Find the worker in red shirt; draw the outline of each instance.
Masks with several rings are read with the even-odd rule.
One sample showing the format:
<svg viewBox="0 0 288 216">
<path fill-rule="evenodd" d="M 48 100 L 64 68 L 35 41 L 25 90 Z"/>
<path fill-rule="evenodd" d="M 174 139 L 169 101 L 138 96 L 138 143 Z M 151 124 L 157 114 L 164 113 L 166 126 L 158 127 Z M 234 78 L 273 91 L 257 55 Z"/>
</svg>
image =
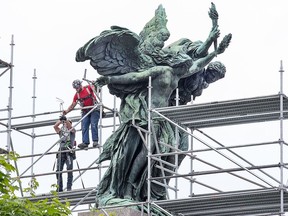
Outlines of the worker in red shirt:
<svg viewBox="0 0 288 216">
<path fill-rule="evenodd" d="M 78 102 L 82 108 L 82 117 L 83 117 L 92 109 L 91 106 L 94 106 L 97 102 L 97 100 L 92 88 L 94 88 L 89 85 L 85 86 L 82 86 L 82 81 L 81 81 L 77 79 L 73 81 L 72 85 L 76 92 L 74 96 L 73 101 L 69 107 L 65 110 L 63 111 L 63 115 L 65 115 L 74 109 Z M 100 116 L 100 109 L 95 108 L 88 116 L 87 116 L 83 119 L 81 123 L 82 133 L 82 143 L 77 146 L 82 149 L 87 148 L 90 143 L 89 134 L 89 128 L 91 124 L 91 130 L 93 143 L 93 147 L 99 147 L 98 138 L 98 124 Z M 85 107 L 91 107 L 89 108 L 84 109 L 86 108 Z"/>
</svg>

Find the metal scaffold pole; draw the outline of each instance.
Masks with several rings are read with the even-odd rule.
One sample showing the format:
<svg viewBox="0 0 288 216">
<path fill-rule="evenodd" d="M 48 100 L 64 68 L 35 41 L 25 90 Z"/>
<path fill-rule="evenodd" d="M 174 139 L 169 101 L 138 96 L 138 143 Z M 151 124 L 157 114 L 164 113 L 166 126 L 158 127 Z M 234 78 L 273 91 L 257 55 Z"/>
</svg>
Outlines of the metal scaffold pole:
<svg viewBox="0 0 288 216">
<path fill-rule="evenodd" d="M 190 148 L 191 152 L 190 163 L 190 175 L 191 173 L 190 180 L 190 197 L 192 197 L 194 193 L 193 192 L 193 184 L 194 180 L 193 175 L 194 170 L 193 165 L 193 156 L 194 152 L 193 154 L 194 148 L 194 140 L 192 135 L 190 138 Z M 193 132 L 193 129 L 190 129 L 190 133 L 193 134 L 194 130 Z"/>
<path fill-rule="evenodd" d="M 36 73 L 36 69 L 34 69 L 34 73 L 32 78 L 33 80 L 33 92 L 32 101 L 33 99 L 32 106 L 32 123 L 36 122 L 35 121 L 35 110 L 36 94 L 36 80 L 37 78 Z M 35 129 L 33 126 L 31 134 L 32 140 L 31 154 L 32 154 L 31 160 L 31 164 L 34 164 L 34 150 L 35 134 Z M 31 168 L 31 175 L 33 176 L 34 174 L 33 165 Z"/>
<path fill-rule="evenodd" d="M 190 197 L 193 197 L 194 194 L 193 189 L 193 184 L 195 180 L 193 176 L 194 170 L 194 160 L 193 162 L 194 158 L 194 140 L 193 136 L 190 136 L 190 148 L 191 152 L 190 163 L 190 175 L 191 173 L 190 180 Z M 189 104 L 193 105 L 194 100 L 194 96 L 191 96 L 191 103 Z M 189 128 L 190 133 L 193 135 L 194 131 L 194 129 L 193 128 Z"/>
<path fill-rule="evenodd" d="M 148 216 L 150 216 L 151 200 L 151 99 L 152 101 L 151 96 L 152 87 L 151 84 L 151 77 L 149 77 L 148 95 L 148 149 L 148 165 L 147 163 L 148 169 L 147 177 L 148 176 L 147 182 L 148 186 L 147 197 L 148 205 L 147 203 Z"/>
<path fill-rule="evenodd" d="M 280 137 L 279 141 L 280 147 L 280 215 L 285 215 L 284 212 L 284 192 L 283 175 L 283 168 L 284 164 L 283 157 L 283 149 L 284 145 L 283 134 L 283 122 L 284 118 L 283 111 L 283 74 L 284 70 L 283 69 L 282 61 L 281 59 L 280 66 L 280 71 L 279 69 L 280 75 L 280 119 Z"/>
<path fill-rule="evenodd" d="M 11 64 L 10 72 L 10 76 L 9 91 L 8 108 L 8 125 L 7 131 L 8 129 L 7 138 L 7 151 L 10 152 L 11 146 L 11 126 L 12 108 L 12 99 L 13 81 L 13 56 L 14 42 L 14 35 L 12 35 L 11 40 L 11 57 L 10 66 Z"/>
<path fill-rule="evenodd" d="M 99 93 L 99 90 L 100 92 L 100 96 L 99 101 L 100 99 L 99 103 L 101 104 L 100 109 L 100 117 L 99 121 L 100 133 L 99 142 L 101 146 L 102 147 L 103 145 L 103 121 L 102 123 L 103 115 L 102 117 L 103 113 L 103 93 L 102 89 L 100 90 L 98 88 L 97 89 L 97 93 Z M 97 171 L 99 171 L 98 182 L 101 182 L 102 176 L 102 170 L 100 165 L 100 169 Z M 99 149 L 99 155 L 101 154 L 102 148 L 100 148 Z"/>
<path fill-rule="evenodd" d="M 180 142 L 179 136 L 179 132 L 177 127 L 175 127 L 175 136 L 176 140 L 175 141 L 176 143 L 175 148 L 178 149 L 179 149 L 179 140 Z M 175 173 L 178 174 L 179 164 L 178 160 L 179 162 L 178 154 L 175 154 L 175 167 L 176 165 Z M 175 181 L 175 199 L 179 198 L 178 197 L 178 193 L 177 195 L 178 189 L 178 178 L 176 178 Z M 179 90 L 177 87 L 176 92 L 176 106 L 179 106 Z"/>
</svg>

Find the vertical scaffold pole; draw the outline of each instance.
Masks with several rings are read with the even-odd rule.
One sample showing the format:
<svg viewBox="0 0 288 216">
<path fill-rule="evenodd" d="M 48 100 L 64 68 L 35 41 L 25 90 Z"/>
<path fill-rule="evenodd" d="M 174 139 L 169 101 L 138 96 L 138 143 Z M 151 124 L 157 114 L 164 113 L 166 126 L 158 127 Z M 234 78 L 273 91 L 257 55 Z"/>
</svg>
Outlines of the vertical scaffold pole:
<svg viewBox="0 0 288 216">
<path fill-rule="evenodd" d="M 34 124 L 35 120 L 35 110 L 36 94 L 36 80 L 37 78 L 36 73 L 36 69 L 34 69 L 33 78 L 32 76 L 33 82 L 33 87 L 32 104 L 32 121 Z M 31 160 L 31 164 L 35 163 L 34 162 L 34 150 L 35 134 L 35 130 L 33 126 L 31 134 L 32 138 L 31 155 L 32 155 Z M 33 165 L 31 168 L 31 176 L 35 175 L 34 174 Z"/>
<path fill-rule="evenodd" d="M 147 143 L 148 147 L 148 169 L 147 178 L 148 176 L 147 182 L 148 186 L 147 195 L 147 199 L 148 203 L 147 206 L 148 216 L 152 215 L 151 214 L 150 212 L 151 202 L 150 204 L 151 200 L 151 99 L 152 101 L 151 94 L 152 89 L 151 80 L 151 76 L 149 76 L 148 94 L 148 145 Z"/>
<path fill-rule="evenodd" d="M 13 80 L 13 59 L 14 43 L 14 35 L 12 35 L 11 40 L 11 59 L 10 64 L 11 66 L 10 71 L 10 75 L 9 92 L 8 109 L 8 125 L 7 142 L 7 151 L 10 152 L 11 146 L 11 127 L 12 109 L 12 98 Z"/>
<path fill-rule="evenodd" d="M 101 147 L 103 146 L 103 124 L 102 120 L 103 116 L 102 117 L 103 111 L 103 92 L 102 90 L 104 89 L 99 89 L 97 86 L 97 94 L 101 93 L 100 94 L 100 98 L 98 99 L 100 99 L 99 103 L 101 104 L 100 109 L 100 118 L 99 122 L 100 130 L 99 129 L 100 134 L 99 139 L 100 137 L 99 141 L 99 145 L 100 143 Z M 102 174 L 102 170 L 100 165 L 99 172 L 99 177 L 98 182 L 101 182 Z M 102 148 L 101 148 L 99 148 L 99 155 L 101 154 L 102 150 Z"/>
<path fill-rule="evenodd" d="M 178 149 L 179 147 L 179 131 L 178 127 L 175 127 L 175 143 L 176 141 L 175 148 Z M 179 198 L 178 197 L 178 178 L 175 178 L 175 199 Z M 179 161 L 178 163 L 179 157 L 178 159 L 178 154 L 176 154 L 175 157 L 175 163 L 176 169 L 175 171 L 177 176 L 178 172 L 178 168 L 180 167 L 178 167 Z M 176 106 L 179 106 L 179 90 L 180 89 L 176 88 Z"/>
<path fill-rule="evenodd" d="M 194 160 L 193 162 L 193 156 L 194 144 L 194 140 L 193 136 L 190 136 L 190 148 L 191 152 L 190 163 L 190 172 L 191 176 L 190 185 L 190 197 L 192 197 L 194 193 L 193 192 L 193 184 L 194 180 L 193 175 L 194 171 L 193 164 Z M 193 105 L 194 98 L 192 94 L 191 99 L 191 105 Z M 192 135 L 194 131 L 191 127 L 190 130 L 190 131 Z"/>
<path fill-rule="evenodd" d="M 194 180 L 193 175 L 194 170 L 193 165 L 193 156 L 194 144 L 194 140 L 193 136 L 190 136 L 190 148 L 191 152 L 190 163 L 190 172 L 191 176 L 190 185 L 190 197 L 192 197 L 194 193 L 193 192 L 193 184 Z M 190 133 L 193 134 L 193 129 L 190 128 Z"/>
<path fill-rule="evenodd" d="M 280 145 L 280 185 L 280 215 L 284 215 L 284 193 L 283 176 L 283 165 L 284 167 L 283 160 L 283 147 L 284 143 L 283 138 L 283 100 L 283 71 L 284 73 L 282 61 L 281 59 L 280 64 L 280 71 L 279 69 L 280 75 L 280 137 L 279 141 Z"/>
</svg>

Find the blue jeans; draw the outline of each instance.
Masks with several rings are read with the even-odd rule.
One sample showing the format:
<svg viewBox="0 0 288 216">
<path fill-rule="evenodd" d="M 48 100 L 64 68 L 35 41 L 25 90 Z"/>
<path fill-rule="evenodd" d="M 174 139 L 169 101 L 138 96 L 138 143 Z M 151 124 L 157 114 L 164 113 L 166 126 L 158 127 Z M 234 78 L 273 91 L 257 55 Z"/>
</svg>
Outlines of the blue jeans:
<svg viewBox="0 0 288 216">
<path fill-rule="evenodd" d="M 89 135 L 89 128 L 91 124 L 92 141 L 98 141 L 98 124 L 100 116 L 100 114 L 99 110 L 94 110 L 87 116 L 83 119 L 81 123 L 82 131 L 82 143 L 87 144 L 87 146 L 90 142 Z M 86 111 L 81 113 L 83 118 L 88 112 Z"/>
<path fill-rule="evenodd" d="M 68 152 L 66 153 L 58 153 L 57 158 L 57 167 L 56 172 L 61 171 L 63 171 L 64 164 L 66 164 L 67 171 L 68 170 L 73 170 L 73 158 Z M 58 189 L 59 191 L 63 191 L 63 184 L 62 173 L 58 173 L 56 174 Z M 73 178 L 73 172 L 68 172 L 67 175 L 67 189 L 71 189 L 72 188 Z"/>
</svg>

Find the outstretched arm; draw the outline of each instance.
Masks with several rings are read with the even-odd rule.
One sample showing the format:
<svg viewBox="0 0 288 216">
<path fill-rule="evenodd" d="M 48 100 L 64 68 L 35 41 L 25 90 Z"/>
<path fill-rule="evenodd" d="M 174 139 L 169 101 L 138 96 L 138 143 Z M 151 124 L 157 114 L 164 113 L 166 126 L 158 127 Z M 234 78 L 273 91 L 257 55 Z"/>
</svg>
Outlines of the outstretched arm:
<svg viewBox="0 0 288 216">
<path fill-rule="evenodd" d="M 232 38 L 232 34 L 229 34 L 225 36 L 219 45 L 219 46 L 216 50 L 211 53 L 208 54 L 208 55 L 193 62 L 192 66 L 191 66 L 187 75 L 188 76 L 189 76 L 201 70 L 209 63 L 210 63 L 213 58 L 219 54 L 223 53 L 225 50 L 229 45 Z"/>
<path fill-rule="evenodd" d="M 150 76 L 153 78 L 163 73 L 169 73 L 173 72 L 171 67 L 165 66 L 155 66 L 153 67 L 148 69 L 144 71 L 138 72 L 132 72 L 125 74 L 117 76 L 103 76 L 97 79 L 95 83 L 95 85 L 101 87 L 108 84 L 132 84 L 139 83 L 145 81 L 147 81 Z"/>
<path fill-rule="evenodd" d="M 201 70 L 207 65 L 209 64 L 207 63 L 210 63 L 213 58 L 217 56 L 217 51 L 214 51 L 208 54 L 208 55 L 193 62 L 192 66 L 189 68 L 189 72 L 183 77 L 186 77 L 191 76 L 191 75 L 196 73 Z"/>
<path fill-rule="evenodd" d="M 74 107 L 78 104 L 76 102 L 72 102 L 71 105 L 66 109 L 68 110 L 63 110 L 63 115 L 65 115 L 74 109 Z"/>
<path fill-rule="evenodd" d="M 218 26 L 214 26 L 216 27 L 213 27 L 208 37 L 204 43 L 200 45 L 196 51 L 196 56 L 200 58 L 205 56 L 208 52 L 209 49 L 213 42 L 214 41 L 220 36 L 220 29 L 219 31 Z"/>
</svg>

